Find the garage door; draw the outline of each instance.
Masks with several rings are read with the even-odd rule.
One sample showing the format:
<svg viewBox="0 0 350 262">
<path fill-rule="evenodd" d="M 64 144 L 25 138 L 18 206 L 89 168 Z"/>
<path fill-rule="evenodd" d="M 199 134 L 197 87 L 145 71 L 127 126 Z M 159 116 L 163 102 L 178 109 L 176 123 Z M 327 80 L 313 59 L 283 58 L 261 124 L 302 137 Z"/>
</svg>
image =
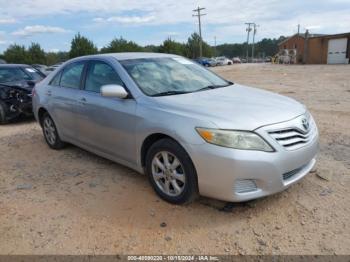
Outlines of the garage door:
<svg viewBox="0 0 350 262">
<path fill-rule="evenodd" d="M 327 63 L 330 64 L 343 64 L 348 63 L 348 59 L 346 59 L 347 43 L 347 38 L 342 38 L 338 39 L 330 39 L 328 42 L 328 52 Z"/>
</svg>

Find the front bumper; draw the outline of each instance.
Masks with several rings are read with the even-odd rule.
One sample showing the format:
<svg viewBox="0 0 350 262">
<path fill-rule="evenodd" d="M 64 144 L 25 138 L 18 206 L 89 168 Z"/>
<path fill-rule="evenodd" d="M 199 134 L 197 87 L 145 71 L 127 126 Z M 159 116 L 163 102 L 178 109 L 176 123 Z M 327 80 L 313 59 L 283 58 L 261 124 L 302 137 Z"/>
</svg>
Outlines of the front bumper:
<svg viewBox="0 0 350 262">
<path fill-rule="evenodd" d="M 222 147 L 206 143 L 201 145 L 188 145 L 188 149 L 197 172 L 199 191 L 200 195 L 226 201 L 240 202 L 258 198 L 273 194 L 284 190 L 301 179 L 308 174 L 315 164 L 315 158 L 318 151 L 318 134 L 316 129 L 313 139 L 297 150 L 287 150 L 267 134 L 266 127 L 255 131 L 267 140 L 275 148 L 276 152 L 265 152 L 259 151 L 239 150 Z"/>
</svg>

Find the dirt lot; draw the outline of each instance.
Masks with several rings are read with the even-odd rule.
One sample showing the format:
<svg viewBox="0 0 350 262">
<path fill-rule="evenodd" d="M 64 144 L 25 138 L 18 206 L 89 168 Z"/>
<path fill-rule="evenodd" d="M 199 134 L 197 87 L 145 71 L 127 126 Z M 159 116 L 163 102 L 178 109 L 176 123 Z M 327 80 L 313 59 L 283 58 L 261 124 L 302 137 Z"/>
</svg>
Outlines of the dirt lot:
<svg viewBox="0 0 350 262">
<path fill-rule="evenodd" d="M 174 206 L 161 201 L 153 192 L 146 178 L 129 169 L 96 156 L 73 146 L 61 151 L 50 150 L 45 144 L 39 126 L 32 121 L 0 126 L 0 254 L 7 254 L 197 254 L 201 253 L 220 254 L 350 254 L 350 66 L 290 66 L 268 65 L 234 65 L 214 69 L 219 74 L 235 82 L 274 91 L 297 99 L 307 105 L 317 121 L 321 137 L 321 148 L 316 169 L 299 183 L 280 194 L 243 204 L 228 205 L 222 210 L 226 203 L 202 198 L 188 206 Z"/>
</svg>

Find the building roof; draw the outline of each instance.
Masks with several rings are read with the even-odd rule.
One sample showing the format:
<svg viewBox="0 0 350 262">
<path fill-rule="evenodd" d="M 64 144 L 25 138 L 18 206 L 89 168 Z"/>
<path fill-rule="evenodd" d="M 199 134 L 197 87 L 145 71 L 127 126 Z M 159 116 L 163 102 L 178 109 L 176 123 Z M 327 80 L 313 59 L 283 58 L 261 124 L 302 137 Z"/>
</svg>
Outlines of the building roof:
<svg viewBox="0 0 350 262">
<path fill-rule="evenodd" d="M 319 37 L 326 38 L 331 38 L 346 37 L 350 37 L 350 32 L 346 33 L 334 34 L 310 34 L 309 33 L 308 38 L 315 38 Z M 298 36 L 298 34 L 295 34 L 291 36 L 280 42 L 278 45 L 280 45 L 284 43 L 290 39 L 296 36 Z M 305 33 L 300 34 L 299 32 L 299 37 L 305 38 Z"/>
<path fill-rule="evenodd" d="M 297 33 L 293 35 L 289 37 L 288 37 L 284 40 L 279 43 L 278 45 L 280 45 L 292 38 L 296 36 L 298 36 L 304 38 L 306 37 L 306 34 L 304 33 Z M 310 34 L 309 33 L 308 38 L 318 37 L 322 37 L 327 35 L 324 34 Z"/>
</svg>

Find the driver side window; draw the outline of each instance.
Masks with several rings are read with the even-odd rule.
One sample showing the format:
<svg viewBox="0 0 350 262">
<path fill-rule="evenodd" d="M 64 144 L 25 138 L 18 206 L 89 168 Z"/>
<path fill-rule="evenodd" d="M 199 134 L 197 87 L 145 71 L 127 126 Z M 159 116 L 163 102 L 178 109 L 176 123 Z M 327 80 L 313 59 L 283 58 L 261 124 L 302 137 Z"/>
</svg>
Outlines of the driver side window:
<svg viewBox="0 0 350 262">
<path fill-rule="evenodd" d="M 109 65 L 103 62 L 99 61 L 92 61 L 89 66 L 86 78 L 85 89 L 87 91 L 89 91 L 99 93 L 101 88 L 103 85 L 114 84 L 123 86 L 123 83 L 116 71 Z"/>
</svg>

